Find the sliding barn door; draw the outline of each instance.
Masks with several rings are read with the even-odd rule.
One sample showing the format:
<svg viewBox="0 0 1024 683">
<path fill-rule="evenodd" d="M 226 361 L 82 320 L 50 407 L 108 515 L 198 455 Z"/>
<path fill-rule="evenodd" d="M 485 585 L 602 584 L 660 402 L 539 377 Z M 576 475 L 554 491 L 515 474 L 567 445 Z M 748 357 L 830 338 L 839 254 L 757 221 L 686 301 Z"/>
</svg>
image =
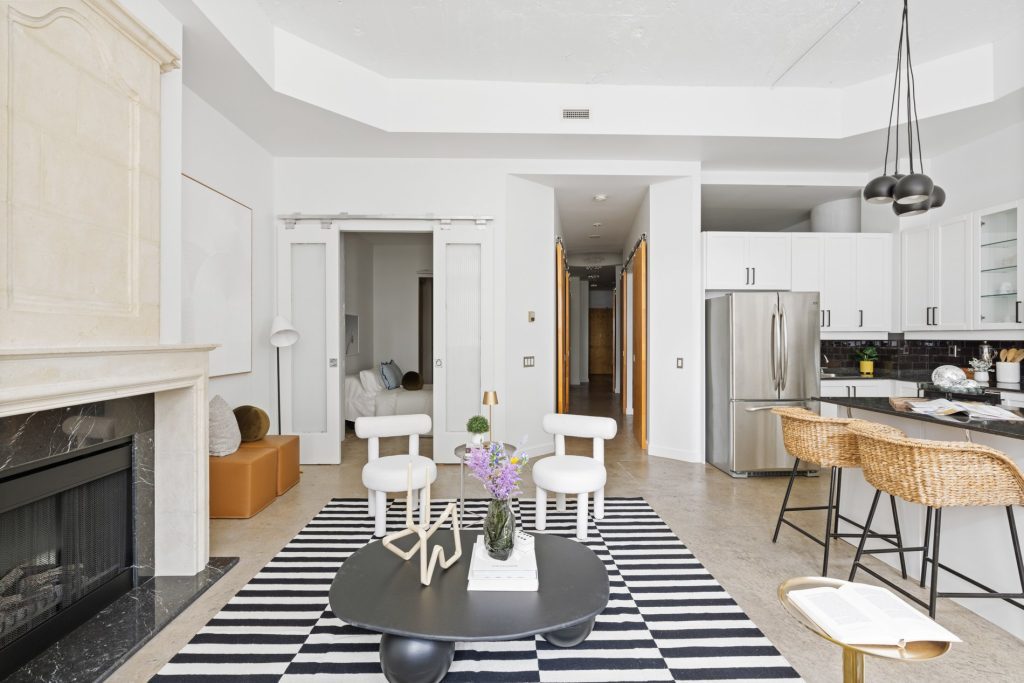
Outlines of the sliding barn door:
<svg viewBox="0 0 1024 683">
<path fill-rule="evenodd" d="M 648 312 L 648 261 L 647 256 L 648 248 L 647 241 L 642 239 L 634 255 L 632 263 L 633 303 L 633 419 L 634 435 L 641 449 L 647 449 L 648 435 L 647 350 Z"/>
<path fill-rule="evenodd" d="M 472 415 L 488 414 L 481 401 L 484 390 L 494 390 L 494 316 L 492 234 L 491 228 L 447 226 L 434 231 L 434 320 L 434 386 L 433 457 L 437 463 L 455 463 L 454 447 L 467 441 L 466 422 Z M 507 437 L 500 423 L 495 430 L 495 439 Z"/>
<path fill-rule="evenodd" d="M 340 462 L 342 430 L 341 385 L 340 323 L 341 319 L 340 234 L 337 230 L 301 225 L 280 231 L 278 246 L 278 313 L 290 321 L 301 337 L 294 345 L 280 350 L 280 381 L 282 428 L 284 433 L 300 435 L 301 461 L 308 464 L 335 464 Z"/>
<path fill-rule="evenodd" d="M 619 361 L 618 365 L 621 415 L 625 416 L 627 412 L 630 389 L 627 385 L 628 374 L 627 369 L 630 333 L 627 329 L 627 280 L 628 274 L 627 269 L 622 269 L 620 276 L 618 297 L 619 333 Z"/>
<path fill-rule="evenodd" d="M 568 331 L 569 327 L 568 272 L 564 247 L 560 241 L 556 243 L 556 399 L 556 409 L 558 413 L 566 413 L 569 409 L 569 343 Z"/>
</svg>

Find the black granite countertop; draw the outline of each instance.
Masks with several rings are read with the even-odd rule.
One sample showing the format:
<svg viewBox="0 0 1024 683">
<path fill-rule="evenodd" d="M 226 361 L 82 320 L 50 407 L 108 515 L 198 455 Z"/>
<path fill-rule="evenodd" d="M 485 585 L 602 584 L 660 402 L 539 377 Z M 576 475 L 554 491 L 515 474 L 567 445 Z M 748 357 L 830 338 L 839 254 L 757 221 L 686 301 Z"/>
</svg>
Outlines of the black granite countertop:
<svg viewBox="0 0 1024 683">
<path fill-rule="evenodd" d="M 936 417 L 906 410 L 898 410 L 892 407 L 887 397 L 858 397 L 854 398 L 838 397 L 820 397 L 818 401 L 851 408 L 954 427 L 1017 439 L 1024 439 L 1024 421 L 1007 421 L 968 419 L 964 417 Z"/>
</svg>

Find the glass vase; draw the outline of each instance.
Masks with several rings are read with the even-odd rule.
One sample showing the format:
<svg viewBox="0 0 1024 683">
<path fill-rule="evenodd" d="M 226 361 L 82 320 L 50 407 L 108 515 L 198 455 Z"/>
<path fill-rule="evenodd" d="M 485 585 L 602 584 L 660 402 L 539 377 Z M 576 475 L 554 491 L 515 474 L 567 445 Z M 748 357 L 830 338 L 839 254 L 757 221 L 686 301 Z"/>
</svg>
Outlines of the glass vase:
<svg viewBox="0 0 1024 683">
<path fill-rule="evenodd" d="M 483 524 L 485 547 L 490 557 L 502 561 L 507 560 L 510 556 L 514 547 L 515 525 L 515 517 L 510 501 L 506 499 L 492 499 L 489 503 L 488 510 Z"/>
</svg>

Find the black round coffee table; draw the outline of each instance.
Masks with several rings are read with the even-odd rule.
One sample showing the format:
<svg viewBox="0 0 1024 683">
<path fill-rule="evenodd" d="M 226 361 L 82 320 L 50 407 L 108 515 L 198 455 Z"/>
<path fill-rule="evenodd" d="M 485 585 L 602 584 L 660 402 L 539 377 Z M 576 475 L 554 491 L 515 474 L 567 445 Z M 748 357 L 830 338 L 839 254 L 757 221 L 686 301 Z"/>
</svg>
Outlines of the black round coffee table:
<svg viewBox="0 0 1024 683">
<path fill-rule="evenodd" d="M 436 569 L 429 587 L 420 584 L 418 555 L 407 563 L 374 541 L 347 558 L 333 581 L 329 595 L 330 606 L 336 617 L 355 626 L 382 633 L 379 656 L 385 677 L 394 683 L 435 683 L 445 676 L 453 659 L 455 642 L 509 640 L 540 634 L 555 646 L 572 647 L 585 640 L 592 630 L 595 617 L 606 608 L 609 596 L 608 576 L 603 563 L 589 548 L 575 541 L 545 534 L 534 535 L 539 577 L 538 592 L 467 591 L 467 580 L 473 546 L 479 531 L 461 531 L 463 555 L 449 570 Z M 431 539 L 433 545 L 440 543 L 449 552 L 455 547 L 450 530 L 438 530 Z M 398 544 L 405 548 L 411 547 L 415 537 L 408 537 Z"/>
</svg>

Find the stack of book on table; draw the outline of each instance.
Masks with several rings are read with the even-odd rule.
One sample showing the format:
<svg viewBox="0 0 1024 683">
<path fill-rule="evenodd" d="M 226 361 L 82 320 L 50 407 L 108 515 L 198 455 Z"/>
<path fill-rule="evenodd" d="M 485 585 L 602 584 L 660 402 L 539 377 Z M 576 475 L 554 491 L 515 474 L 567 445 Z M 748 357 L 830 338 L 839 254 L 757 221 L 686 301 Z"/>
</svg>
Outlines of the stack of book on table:
<svg viewBox="0 0 1024 683">
<path fill-rule="evenodd" d="M 518 538 L 512 553 L 506 561 L 495 560 L 488 555 L 481 535 L 477 539 L 473 549 L 467 587 L 471 591 L 537 591 L 539 585 L 535 551 L 532 543 L 521 543 Z"/>
</svg>

